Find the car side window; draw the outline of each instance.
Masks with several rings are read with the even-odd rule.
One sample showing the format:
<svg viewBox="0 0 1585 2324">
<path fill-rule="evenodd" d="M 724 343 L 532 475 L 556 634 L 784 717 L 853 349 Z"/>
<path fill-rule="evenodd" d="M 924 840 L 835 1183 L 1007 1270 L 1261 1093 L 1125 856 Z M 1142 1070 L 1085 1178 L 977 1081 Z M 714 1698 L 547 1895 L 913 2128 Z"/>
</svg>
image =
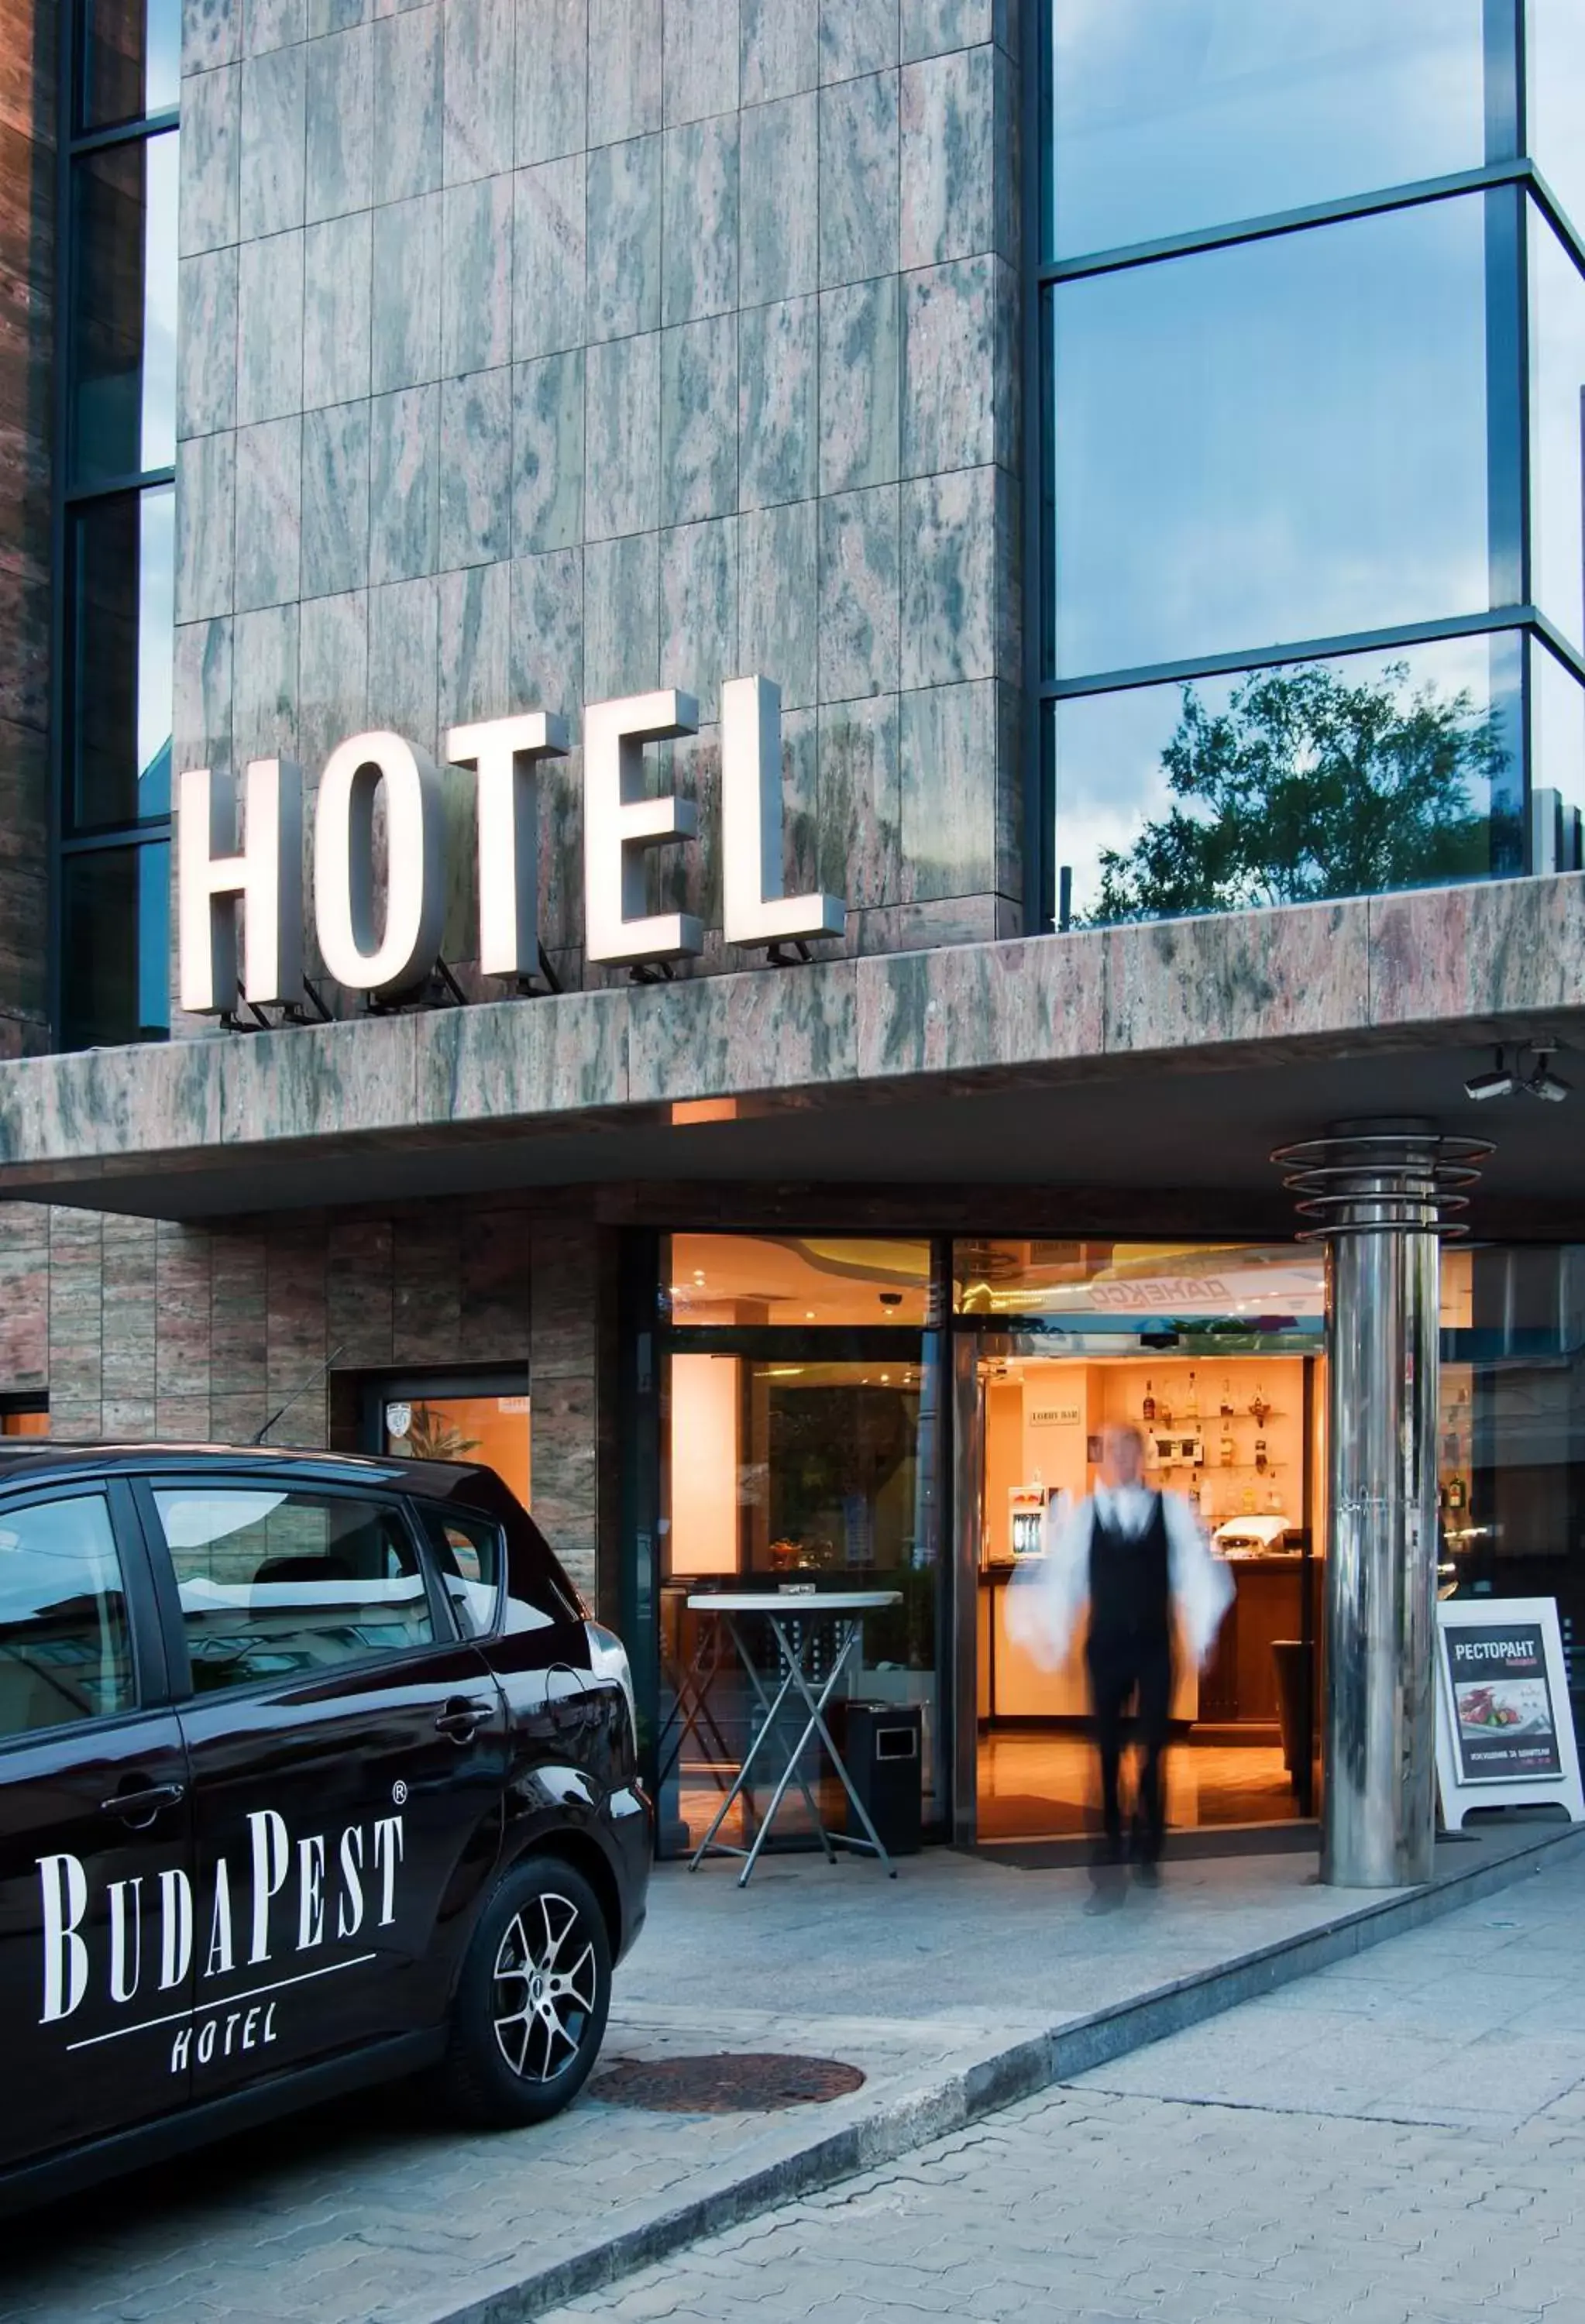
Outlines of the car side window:
<svg viewBox="0 0 1585 2324">
<path fill-rule="evenodd" d="M 503 1543 L 499 1529 L 482 1518 L 461 1518 L 448 1511 L 424 1505 L 420 1512 L 444 1588 L 453 1608 L 460 1635 L 466 1639 L 488 1636 L 495 1627 L 504 1566 Z"/>
<path fill-rule="evenodd" d="M 103 1494 L 88 1493 L 0 1509 L 0 1741 L 86 1720 L 106 1718 L 136 1707 L 136 1687 L 124 1579 L 108 1505 Z"/>
<path fill-rule="evenodd" d="M 272 1680 L 287 1680 L 433 1643 L 435 1634 L 426 1587 L 412 1543 L 397 1511 L 364 1499 L 254 1486 L 216 1486 L 196 1481 L 155 1488 L 153 1499 L 175 1571 L 195 1692 L 204 1693 Z"/>
</svg>

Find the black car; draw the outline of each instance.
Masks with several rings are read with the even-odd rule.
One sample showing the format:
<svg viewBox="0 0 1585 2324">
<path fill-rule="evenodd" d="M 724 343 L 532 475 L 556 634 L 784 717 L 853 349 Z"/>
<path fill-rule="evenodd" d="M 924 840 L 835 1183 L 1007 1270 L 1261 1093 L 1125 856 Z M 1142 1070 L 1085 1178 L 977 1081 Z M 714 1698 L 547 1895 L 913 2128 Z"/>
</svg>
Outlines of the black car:
<svg viewBox="0 0 1585 2324">
<path fill-rule="evenodd" d="M 425 2070 L 466 2119 L 515 2125 L 548 2117 L 583 2085 L 603 2039 L 613 1968 L 643 1923 L 652 1824 L 637 1777 L 631 1676 L 620 1642 L 591 1620 L 534 1523 L 493 1471 L 478 1466 L 270 1451 L 19 1444 L 0 1453 L 0 2042 L 11 2097 L 0 2115 L 0 2204 L 12 2208 L 358 2085 Z"/>
</svg>

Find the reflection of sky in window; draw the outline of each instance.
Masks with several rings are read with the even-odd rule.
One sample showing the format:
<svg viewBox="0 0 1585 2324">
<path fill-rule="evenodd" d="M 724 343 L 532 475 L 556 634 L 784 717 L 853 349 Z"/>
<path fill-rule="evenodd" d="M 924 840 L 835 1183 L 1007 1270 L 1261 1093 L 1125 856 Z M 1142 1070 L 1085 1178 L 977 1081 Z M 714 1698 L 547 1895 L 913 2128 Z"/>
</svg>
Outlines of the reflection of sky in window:
<svg viewBox="0 0 1585 2324">
<path fill-rule="evenodd" d="M 1530 217 L 1534 590 L 1535 601 L 1576 648 L 1585 647 L 1585 531 L 1582 528 L 1581 469 L 1582 396 L 1585 392 L 1585 281 L 1537 208 L 1532 204 Z"/>
<path fill-rule="evenodd" d="M 169 1025 L 170 959 L 170 850 L 168 842 L 159 842 L 136 849 L 138 874 L 137 930 L 138 1027 L 141 1034 L 147 1035 L 165 1030 Z"/>
<path fill-rule="evenodd" d="M 1057 671 L 1064 677 L 1249 649 L 1479 611 L 1488 604 L 1483 198 L 1475 195 L 1074 281 L 1057 290 L 1054 335 Z"/>
<path fill-rule="evenodd" d="M 146 112 L 152 114 L 177 106 L 179 97 L 181 22 L 180 0 L 148 0 L 145 92 Z"/>
<path fill-rule="evenodd" d="M 177 252 L 179 133 L 173 132 L 147 143 L 143 338 L 143 385 L 141 464 L 143 471 L 170 466 L 174 462 L 178 286 Z"/>
<path fill-rule="evenodd" d="M 172 736 L 172 628 L 174 586 L 174 493 L 168 485 L 143 493 L 140 505 L 138 681 L 136 753 L 140 784 Z M 164 769 L 167 795 L 163 801 L 140 797 L 140 814 L 169 812 L 169 766 Z"/>
<path fill-rule="evenodd" d="M 1534 786 L 1557 790 L 1570 808 L 1585 808 L 1585 689 L 1538 639 L 1532 638 L 1528 647 L 1531 678 L 1531 738 Z M 1565 863 L 1559 868 L 1580 868 Z"/>
<path fill-rule="evenodd" d="M 1486 159 L 1481 0 L 1052 0 L 1054 108 L 1053 192 L 1060 256 L 1103 249 L 1316 203 L 1481 165 Z M 1557 13 L 1579 12 L 1580 0 L 1549 0 Z M 1580 116 L 1577 105 L 1567 118 L 1576 138 Z"/>
<path fill-rule="evenodd" d="M 1175 683 L 1063 700 L 1055 704 L 1055 861 L 1073 872 L 1071 910 L 1076 918 L 1087 915 L 1099 899 L 1101 850 L 1128 851 L 1147 822 L 1162 817 L 1175 802 L 1161 758 L 1181 719 L 1184 687 Z M 1478 635 L 1375 654 L 1336 659 L 1321 665 L 1352 685 L 1380 681 L 1386 669 L 1406 664 L 1406 685 L 1396 688 L 1401 700 L 1427 687 L 1444 700 L 1468 690 L 1479 716 L 1492 699 L 1491 640 Z M 1193 680 L 1193 690 L 1212 715 L 1225 711 L 1235 689 L 1249 681 L 1247 673 Z M 1184 812 L 1193 813 L 1193 802 L 1179 800 Z"/>
<path fill-rule="evenodd" d="M 1529 147 L 1542 172 L 1578 230 L 1585 231 L 1585 10 L 1579 0 L 1529 0 L 1527 50 L 1529 70 Z"/>
</svg>

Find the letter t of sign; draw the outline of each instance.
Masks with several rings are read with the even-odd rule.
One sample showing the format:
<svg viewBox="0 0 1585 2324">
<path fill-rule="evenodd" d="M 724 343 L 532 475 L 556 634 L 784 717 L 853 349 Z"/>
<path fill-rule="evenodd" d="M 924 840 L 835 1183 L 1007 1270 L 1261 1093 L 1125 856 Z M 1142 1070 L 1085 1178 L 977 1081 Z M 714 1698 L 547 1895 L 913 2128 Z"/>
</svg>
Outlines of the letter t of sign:
<svg viewBox="0 0 1585 2324">
<path fill-rule="evenodd" d="M 450 729 L 444 741 L 447 762 L 476 767 L 480 969 L 486 975 L 521 980 L 538 974 L 540 966 L 538 912 L 538 760 L 566 755 L 569 747 L 567 724 L 560 717 L 539 711 Z"/>
<path fill-rule="evenodd" d="M 236 801 L 230 785 L 218 785 L 210 769 L 187 769 L 180 773 L 178 798 L 179 910 L 179 993 L 181 1008 L 193 1014 L 231 1010 L 239 991 L 236 905 L 244 905 L 240 994 L 249 1003 L 287 1005 L 301 999 L 303 962 L 301 775 L 294 761 L 272 758 L 247 763 L 242 790 L 243 841 L 236 853 Z"/>
<path fill-rule="evenodd" d="M 723 887 L 723 934 L 726 943 L 745 947 L 843 935 L 846 908 L 838 898 L 816 892 L 788 898 L 784 893 L 780 688 L 761 676 L 728 680 L 722 688 L 722 764 Z"/>
</svg>

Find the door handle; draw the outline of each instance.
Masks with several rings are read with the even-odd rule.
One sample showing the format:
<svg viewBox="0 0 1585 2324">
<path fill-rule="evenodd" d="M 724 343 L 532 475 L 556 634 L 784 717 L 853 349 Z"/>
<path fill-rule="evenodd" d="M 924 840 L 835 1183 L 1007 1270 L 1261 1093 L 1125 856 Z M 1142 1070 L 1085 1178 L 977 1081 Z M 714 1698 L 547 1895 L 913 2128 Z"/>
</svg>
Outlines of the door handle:
<svg viewBox="0 0 1585 2324">
<path fill-rule="evenodd" d="M 186 1786 L 179 1782 L 168 1782 L 123 1791 L 101 1803 L 102 1812 L 117 1817 L 133 1829 L 143 1829 L 152 1823 L 161 1811 L 180 1803 L 185 1796 Z"/>
<path fill-rule="evenodd" d="M 460 1746 L 471 1741 L 479 1727 L 491 1717 L 492 1705 L 475 1699 L 458 1699 L 452 1700 L 435 1718 L 434 1726 L 437 1731 L 448 1737 Z"/>
</svg>

